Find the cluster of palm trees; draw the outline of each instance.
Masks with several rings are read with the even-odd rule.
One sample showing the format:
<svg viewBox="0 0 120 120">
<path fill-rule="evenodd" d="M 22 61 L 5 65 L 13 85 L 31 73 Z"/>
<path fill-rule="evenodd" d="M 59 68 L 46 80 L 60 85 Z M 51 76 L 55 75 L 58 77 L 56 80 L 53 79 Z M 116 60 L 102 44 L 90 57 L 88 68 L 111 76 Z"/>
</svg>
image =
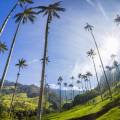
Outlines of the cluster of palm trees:
<svg viewBox="0 0 120 120">
<path fill-rule="evenodd" d="M 108 76 L 107 76 L 105 68 L 101 55 L 97 42 L 93 33 L 93 28 L 95 28 L 91 25 L 87 23 L 85 27 L 83 28 L 88 31 L 89 31 L 92 37 L 95 44 L 95 45 L 97 52 L 101 65 L 105 79 L 105 80 L 107 84 L 108 89 L 110 98 L 112 99 L 112 93 L 111 88 L 109 82 Z M 96 66 L 95 62 L 94 57 L 96 54 L 93 49 L 90 49 L 87 53 L 88 56 L 92 59 L 95 72 L 98 85 L 101 96 L 102 101 L 103 99 L 102 94 L 99 81 L 98 78 L 97 69 L 96 71 Z M 106 68 L 110 70 L 115 67 L 120 75 L 119 68 L 119 66 L 117 61 L 115 59 L 114 61 L 114 67 L 107 66 Z M 120 17 L 118 14 L 117 16 L 114 20 L 116 24 L 117 23 L 118 26 L 120 22 Z M 116 56 L 114 55 L 110 56 L 113 58 Z"/>
<path fill-rule="evenodd" d="M 77 81 L 74 76 L 70 77 L 71 81 L 71 82 L 68 83 L 63 81 L 63 77 L 61 76 L 59 77 L 57 81 L 57 85 L 59 86 L 59 90 L 60 104 L 60 108 L 61 110 L 62 99 L 62 95 L 61 93 L 63 92 L 61 92 L 64 87 L 65 102 L 67 103 L 68 102 L 68 98 L 69 98 L 67 95 L 67 90 L 71 89 L 69 90 L 71 90 L 70 95 L 71 93 L 70 97 L 71 96 L 70 100 L 74 100 L 76 88 L 75 90 L 76 87 L 78 91 L 79 89 L 79 94 L 87 92 L 92 90 L 91 80 L 92 74 L 92 73 L 88 71 L 84 74 L 82 74 L 80 73 L 77 78 L 79 79 Z"/>
<path fill-rule="evenodd" d="M 71 81 L 71 82 L 68 83 L 63 81 L 63 77 L 61 76 L 59 77 L 57 81 L 58 81 L 57 84 L 59 87 L 59 94 L 60 98 L 59 96 L 60 104 L 60 110 L 61 112 L 62 104 L 62 96 L 61 91 L 64 90 L 65 100 L 66 103 L 70 102 L 68 98 L 69 98 L 68 95 L 67 90 L 71 89 L 71 100 L 74 100 L 75 94 L 73 93 L 79 89 L 79 95 L 82 94 L 86 93 L 90 91 L 92 91 L 93 87 L 92 86 L 93 79 L 90 78 L 94 75 L 90 72 L 88 71 L 84 74 L 79 73 L 78 76 L 78 80 L 76 80 L 74 76 L 70 77 Z M 119 83 L 120 77 L 120 73 L 119 64 L 116 60 L 115 57 L 117 56 L 113 54 L 112 53 L 111 57 L 113 61 L 113 65 L 111 66 L 105 66 L 106 70 L 105 71 L 106 74 L 108 79 L 108 83 L 111 88 L 111 86 L 110 79 L 113 79 L 112 82 L 117 84 L 114 84 L 117 86 L 118 81 Z M 103 95 L 104 92 L 101 90 L 103 89 L 99 79 L 96 66 L 95 59 L 94 59 L 96 54 L 94 50 L 92 49 L 90 49 L 87 53 L 88 57 L 90 57 L 92 61 L 95 73 L 97 83 L 98 91 L 101 97 L 102 102 L 104 100 Z M 110 78 L 109 77 L 107 74 L 107 69 L 112 74 L 111 70 L 115 69 L 119 76 L 117 79 L 117 81 L 114 80 L 116 79 L 110 76 Z M 75 88 L 77 85 L 78 89 L 76 90 Z M 104 73 L 103 74 L 104 76 Z"/>
<path fill-rule="evenodd" d="M 88 31 L 89 31 L 92 37 L 95 44 L 98 55 L 101 65 L 105 79 L 108 89 L 110 98 L 112 99 L 112 93 L 108 77 L 106 73 L 105 66 L 104 66 L 102 58 L 100 52 L 97 42 L 93 33 L 93 28 L 95 28 L 91 25 L 87 23 L 85 27 L 83 28 Z M 78 87 L 81 91 L 82 88 L 82 92 L 84 93 L 84 91 L 90 90 L 92 89 L 91 84 L 90 77 L 93 75 L 89 72 L 85 73 L 87 74 L 79 74 L 78 77 L 80 79 L 84 79 L 84 84 L 85 84 L 84 86 L 82 80 L 78 80 L 76 81 L 78 85 Z M 92 49 L 90 49 L 87 53 L 88 57 L 90 57 L 93 63 L 93 65 L 95 72 L 96 78 L 98 85 L 99 91 L 101 98 L 102 102 L 103 101 L 102 90 L 98 76 L 98 75 L 95 62 L 94 58 L 96 54 L 94 50 Z M 76 79 L 72 76 L 71 78 L 72 82 L 73 83 L 69 84 L 66 82 L 65 81 L 64 86 L 65 88 L 70 87 L 71 89 L 71 98 L 73 101 L 74 97 L 74 89 L 73 80 Z M 107 68 L 110 72 L 113 68 L 116 68 L 116 70 L 120 75 L 120 71 L 118 62 L 115 60 L 114 59 L 113 65 L 112 67 L 108 66 L 106 66 L 106 70 Z M 60 76 L 58 79 L 58 84 L 60 87 L 60 104 L 61 102 L 61 88 L 63 80 L 64 79 Z M 119 26 L 120 21 L 120 17 L 118 14 L 116 18 L 115 17 L 115 21 Z M 65 89 L 66 102 L 67 104 L 67 97 L 66 90 L 68 89 Z M 110 56 L 113 58 L 116 56 L 114 55 Z M 88 87 L 88 82 L 89 84 L 89 90 Z M 84 88 L 85 85 L 85 90 Z M 79 93 L 80 95 L 80 90 Z M 61 103 L 60 106 L 61 108 Z M 81 83 L 81 87 L 80 86 Z"/>
<path fill-rule="evenodd" d="M 84 26 L 85 30 L 89 31 L 92 37 L 95 44 L 96 48 L 99 58 L 101 65 L 104 75 L 107 85 L 109 92 L 110 97 L 112 100 L 112 94 L 111 90 L 108 79 L 106 73 L 105 69 L 102 58 L 100 52 L 99 48 L 94 35 L 93 32 L 93 26 L 87 23 L 85 27 Z M 92 56 L 92 60 L 95 60 L 93 58 Z"/>
<path fill-rule="evenodd" d="M 114 54 L 112 54 L 111 57 L 113 61 L 112 65 L 111 66 L 107 65 L 106 68 L 109 73 L 111 79 L 110 80 L 115 83 L 116 87 L 118 82 L 119 82 L 120 78 L 120 70 L 118 61 L 114 58 L 116 58 L 116 55 Z M 115 79 L 115 73 L 117 73 L 116 78 L 118 79 Z M 112 71 L 115 70 L 114 72 Z M 118 74 L 118 78 L 117 76 Z M 117 81 L 116 82 L 116 80 L 117 80 Z"/>
<path fill-rule="evenodd" d="M 15 22 L 17 25 L 16 30 L 14 34 L 14 36 L 11 42 L 11 44 L 8 55 L 5 66 L 1 79 L 0 84 L 0 91 L 2 90 L 4 81 L 6 78 L 7 73 L 11 59 L 14 49 L 15 44 L 16 42 L 16 38 L 20 29 L 20 26 L 23 24 L 27 23 L 29 21 L 33 23 L 35 20 L 36 16 L 43 13 L 44 16 L 48 16 L 47 17 L 45 32 L 45 39 L 43 55 L 42 62 L 42 71 L 41 76 L 40 93 L 39 97 L 38 106 L 37 119 L 40 120 L 41 120 L 41 116 L 42 106 L 43 98 L 44 86 L 45 78 L 46 64 L 48 61 L 48 35 L 50 27 L 50 23 L 52 22 L 53 18 L 60 18 L 58 12 L 64 12 L 65 10 L 64 8 L 60 7 L 61 3 L 61 1 L 53 4 L 47 5 L 49 6 L 44 6 L 30 7 L 31 8 L 25 7 L 29 5 L 29 4 L 33 4 L 33 1 L 31 0 L 18 0 L 8 14 L 3 22 L 2 27 L 0 29 L 0 36 L 1 36 L 9 20 L 14 12 L 18 6 L 22 7 L 23 11 L 19 13 L 14 16 Z M 20 60 L 19 61 L 19 70 L 17 76 L 17 78 L 14 91 L 12 98 L 12 99 L 10 107 L 12 108 L 12 105 L 14 97 L 15 96 L 18 79 L 20 75 L 20 73 L 21 67 L 26 66 L 25 62 L 27 61 L 23 59 L 22 59 Z M 8 49 L 6 45 L 4 42 L 0 41 L 0 53 L 3 53 L 8 50 Z M 22 66 L 21 64 L 22 62 Z M 17 65 L 18 67 L 18 64 Z"/>
</svg>

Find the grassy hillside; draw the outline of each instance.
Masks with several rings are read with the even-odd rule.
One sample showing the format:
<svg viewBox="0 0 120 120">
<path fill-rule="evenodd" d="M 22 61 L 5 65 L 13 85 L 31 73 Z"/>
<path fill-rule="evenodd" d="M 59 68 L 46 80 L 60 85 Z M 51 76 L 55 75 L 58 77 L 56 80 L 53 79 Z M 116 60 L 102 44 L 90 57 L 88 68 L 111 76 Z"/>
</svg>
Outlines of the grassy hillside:
<svg viewBox="0 0 120 120">
<path fill-rule="evenodd" d="M 120 91 L 119 87 L 117 88 L 112 88 L 113 95 L 113 99 L 111 100 L 107 98 L 108 96 L 107 90 L 104 94 L 104 101 L 101 101 L 100 95 L 94 98 L 85 104 L 79 105 L 76 106 L 69 110 L 64 111 L 60 113 L 51 113 L 43 116 L 43 120 L 120 120 L 120 100 Z M 25 93 L 17 93 L 17 94 L 14 101 L 14 107 L 15 113 L 24 113 L 28 112 L 27 115 L 28 113 L 33 114 L 31 115 L 35 117 L 33 117 L 29 116 L 28 119 L 31 120 L 35 120 L 36 118 L 34 112 L 37 109 L 38 97 L 31 98 L 27 97 L 27 94 Z M 0 96 L 0 102 L 3 109 L 2 110 L 6 111 L 8 110 L 10 106 L 11 96 L 13 94 L 5 94 Z M 8 115 L 6 112 L 4 115 L 4 113 L 0 116 L 2 120 L 8 120 Z M 49 104 L 47 100 L 46 106 L 47 108 L 45 109 L 48 109 Z M 25 119 L 27 118 L 22 118 Z M 6 119 L 5 118 L 6 115 Z M 16 118 L 15 120 L 17 120 Z"/>
<path fill-rule="evenodd" d="M 46 116 L 44 116 L 43 120 L 71 120 L 69 119 L 74 120 L 120 120 L 120 96 L 119 91 L 115 92 L 114 92 L 113 96 L 113 100 L 107 99 L 102 102 L 100 98 L 100 96 L 99 96 L 95 98 L 94 99 L 95 103 L 91 102 L 94 100 L 92 100 L 87 103 L 83 105 L 80 105 L 75 107 L 70 110 L 59 113 L 56 113 L 50 114 Z"/>
</svg>

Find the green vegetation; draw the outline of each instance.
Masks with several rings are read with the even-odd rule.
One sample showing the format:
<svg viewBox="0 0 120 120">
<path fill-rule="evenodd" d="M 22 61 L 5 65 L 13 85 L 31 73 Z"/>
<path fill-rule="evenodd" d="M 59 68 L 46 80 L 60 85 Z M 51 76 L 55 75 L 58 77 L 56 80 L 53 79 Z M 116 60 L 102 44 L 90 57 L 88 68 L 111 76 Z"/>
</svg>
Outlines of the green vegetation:
<svg viewBox="0 0 120 120">
<path fill-rule="evenodd" d="M 114 107 L 116 108 L 111 109 L 109 112 L 97 119 L 98 120 L 119 120 L 120 118 L 120 108 L 118 107 Z"/>
<path fill-rule="evenodd" d="M 101 101 L 101 97 L 99 96 L 87 102 L 86 104 L 77 106 L 72 108 L 72 109 L 59 113 L 55 113 L 49 114 L 46 116 L 44 116 L 43 120 L 67 120 L 81 118 L 84 116 L 88 115 L 92 115 L 93 114 L 101 111 L 105 108 L 109 107 L 112 104 L 116 104 L 118 105 L 113 105 L 113 109 L 112 106 L 109 111 L 106 112 L 99 118 L 97 120 L 120 120 L 118 119 L 119 117 L 119 112 L 120 110 L 118 106 L 120 105 L 120 95 L 118 94 L 119 92 L 118 90 L 117 94 L 115 93 L 113 94 L 113 98 L 112 102 L 110 99 L 107 99 L 103 101 Z M 111 119 L 110 119 L 106 116 L 110 116 L 109 117 L 111 116 Z M 111 113 L 112 111 L 112 115 Z M 112 117 L 113 116 L 115 117 Z"/>
</svg>

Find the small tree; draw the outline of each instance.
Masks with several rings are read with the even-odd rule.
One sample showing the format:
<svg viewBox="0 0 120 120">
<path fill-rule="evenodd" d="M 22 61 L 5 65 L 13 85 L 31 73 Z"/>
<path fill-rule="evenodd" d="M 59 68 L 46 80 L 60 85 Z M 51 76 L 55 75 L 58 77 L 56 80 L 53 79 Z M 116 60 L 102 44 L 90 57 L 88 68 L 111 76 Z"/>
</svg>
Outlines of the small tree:
<svg viewBox="0 0 120 120">
<path fill-rule="evenodd" d="M 16 80 L 13 93 L 11 100 L 10 106 L 10 110 L 9 113 L 11 114 L 12 109 L 13 105 L 14 98 L 16 93 L 18 81 L 20 76 L 21 69 L 25 69 L 23 68 L 27 67 L 26 60 L 22 58 L 23 59 L 19 59 L 17 65 L 16 63 L 16 67 L 18 67 L 17 77 Z"/>
</svg>

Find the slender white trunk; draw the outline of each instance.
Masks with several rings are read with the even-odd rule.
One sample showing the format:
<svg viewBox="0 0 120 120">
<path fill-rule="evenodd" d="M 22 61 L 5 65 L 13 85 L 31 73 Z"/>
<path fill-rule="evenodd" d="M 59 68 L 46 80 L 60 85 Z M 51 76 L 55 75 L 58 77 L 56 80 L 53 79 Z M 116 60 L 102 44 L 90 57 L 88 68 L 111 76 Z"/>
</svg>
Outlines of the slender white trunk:
<svg viewBox="0 0 120 120">
<path fill-rule="evenodd" d="M 14 48 L 16 41 L 17 33 L 18 33 L 21 22 L 21 20 L 18 24 L 16 31 L 14 35 L 14 37 L 12 41 L 12 42 L 9 53 L 6 63 L 2 76 L 0 83 L 0 92 L 1 92 L 3 85 L 4 81 L 6 78 L 7 73 L 11 59 Z"/>
<path fill-rule="evenodd" d="M 4 30 L 4 29 L 10 18 L 12 13 L 13 13 L 16 8 L 18 4 L 17 2 L 10 11 L 6 18 L 5 19 L 3 23 L 1 28 L 0 29 L 0 38 L 2 34 L 2 33 Z"/>
<path fill-rule="evenodd" d="M 43 94 L 44 90 L 44 80 L 45 82 L 44 78 L 45 76 L 46 62 L 47 53 L 48 39 L 48 33 L 49 21 L 50 23 L 49 18 L 49 14 L 48 16 L 46 26 L 45 34 L 45 38 L 44 51 L 43 56 L 42 69 L 41 78 L 40 91 L 39 99 L 38 104 L 37 118 L 37 120 L 41 120 L 42 116 L 42 106 L 43 96 L 44 92 Z"/>
</svg>

